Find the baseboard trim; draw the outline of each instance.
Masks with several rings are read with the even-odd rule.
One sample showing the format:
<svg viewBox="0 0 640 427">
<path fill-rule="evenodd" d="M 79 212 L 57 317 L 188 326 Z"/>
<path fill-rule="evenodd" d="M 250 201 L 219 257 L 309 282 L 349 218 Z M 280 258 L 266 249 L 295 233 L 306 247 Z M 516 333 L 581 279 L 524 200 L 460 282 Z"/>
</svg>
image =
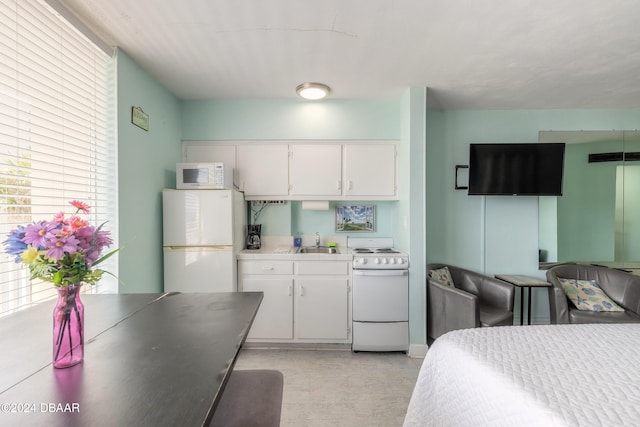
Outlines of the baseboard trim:
<svg viewBox="0 0 640 427">
<path fill-rule="evenodd" d="M 429 346 L 426 344 L 410 344 L 408 356 L 412 358 L 423 358 L 426 356 Z"/>
<path fill-rule="evenodd" d="M 351 344 L 332 344 L 310 343 L 267 343 L 245 342 L 244 348 L 248 349 L 271 350 L 302 350 L 319 351 L 326 350 L 351 351 Z M 410 344 L 407 356 L 411 358 L 425 358 L 429 346 L 426 344 Z"/>
<path fill-rule="evenodd" d="M 277 350 L 308 350 L 312 351 L 317 350 L 330 350 L 351 351 L 351 344 L 329 343 L 286 343 L 282 342 L 278 343 L 274 342 L 270 343 L 266 342 L 245 342 L 243 347 L 248 349 Z"/>
</svg>

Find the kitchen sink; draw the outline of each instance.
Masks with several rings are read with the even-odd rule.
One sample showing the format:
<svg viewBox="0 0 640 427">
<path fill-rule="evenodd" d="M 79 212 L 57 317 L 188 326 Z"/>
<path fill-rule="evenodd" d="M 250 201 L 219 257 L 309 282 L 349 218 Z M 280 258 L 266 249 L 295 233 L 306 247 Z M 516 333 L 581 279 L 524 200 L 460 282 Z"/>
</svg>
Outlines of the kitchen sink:
<svg viewBox="0 0 640 427">
<path fill-rule="evenodd" d="M 338 253 L 337 248 L 333 247 L 320 246 L 318 247 L 312 246 L 310 247 L 302 247 L 298 249 L 296 253 L 305 254 L 336 254 Z"/>
</svg>

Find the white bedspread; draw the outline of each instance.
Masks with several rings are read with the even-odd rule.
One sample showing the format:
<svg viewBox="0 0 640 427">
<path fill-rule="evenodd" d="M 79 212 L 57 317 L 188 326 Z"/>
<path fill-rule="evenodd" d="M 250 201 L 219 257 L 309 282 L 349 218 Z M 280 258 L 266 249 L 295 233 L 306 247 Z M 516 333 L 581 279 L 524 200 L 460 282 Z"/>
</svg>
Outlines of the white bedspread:
<svg viewBox="0 0 640 427">
<path fill-rule="evenodd" d="M 405 427 L 426 426 L 640 426 L 640 324 L 599 324 L 595 325 L 559 325 L 515 326 L 471 329 L 454 331 L 438 338 L 429 350 L 421 368 L 404 423 Z"/>
</svg>

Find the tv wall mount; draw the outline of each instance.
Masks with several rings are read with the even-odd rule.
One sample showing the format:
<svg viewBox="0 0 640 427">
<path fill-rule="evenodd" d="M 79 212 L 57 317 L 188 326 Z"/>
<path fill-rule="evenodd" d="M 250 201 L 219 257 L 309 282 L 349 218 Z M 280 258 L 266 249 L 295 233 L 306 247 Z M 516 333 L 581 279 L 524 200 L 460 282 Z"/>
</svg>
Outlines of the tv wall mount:
<svg viewBox="0 0 640 427">
<path fill-rule="evenodd" d="M 463 178 L 463 185 L 459 185 L 459 173 L 460 169 L 467 169 L 468 171 L 469 165 L 455 165 L 455 190 L 467 190 L 468 188 L 468 174 L 466 180 L 464 180 L 464 175 Z"/>
</svg>

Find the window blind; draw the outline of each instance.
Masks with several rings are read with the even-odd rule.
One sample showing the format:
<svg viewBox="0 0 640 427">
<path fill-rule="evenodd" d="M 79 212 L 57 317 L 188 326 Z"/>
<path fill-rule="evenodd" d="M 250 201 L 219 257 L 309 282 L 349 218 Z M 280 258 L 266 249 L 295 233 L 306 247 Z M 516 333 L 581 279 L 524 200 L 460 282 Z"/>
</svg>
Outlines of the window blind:
<svg viewBox="0 0 640 427">
<path fill-rule="evenodd" d="M 89 217 L 82 216 L 94 225 L 105 223 L 104 229 L 109 230 L 114 241 L 112 248 L 117 247 L 117 171 L 114 129 L 113 59 L 84 36 L 45 3 L 38 0 L 1 0 L 0 5 L 0 52 L 3 59 L 0 63 L 0 238 L 4 241 L 8 233 L 17 226 L 41 220 L 51 221 L 54 215 L 62 211 L 69 215 L 75 212 L 69 201 L 80 200 L 91 206 Z M 51 283 L 29 280 L 29 270 L 22 264 L 15 263 L 15 257 L 5 254 L 3 245 L 0 257 L 0 315 L 56 296 L 57 292 Z M 99 284 L 84 292 L 116 292 L 117 280 L 106 274 Z M 101 267 L 117 275 L 117 256 Z"/>
</svg>

